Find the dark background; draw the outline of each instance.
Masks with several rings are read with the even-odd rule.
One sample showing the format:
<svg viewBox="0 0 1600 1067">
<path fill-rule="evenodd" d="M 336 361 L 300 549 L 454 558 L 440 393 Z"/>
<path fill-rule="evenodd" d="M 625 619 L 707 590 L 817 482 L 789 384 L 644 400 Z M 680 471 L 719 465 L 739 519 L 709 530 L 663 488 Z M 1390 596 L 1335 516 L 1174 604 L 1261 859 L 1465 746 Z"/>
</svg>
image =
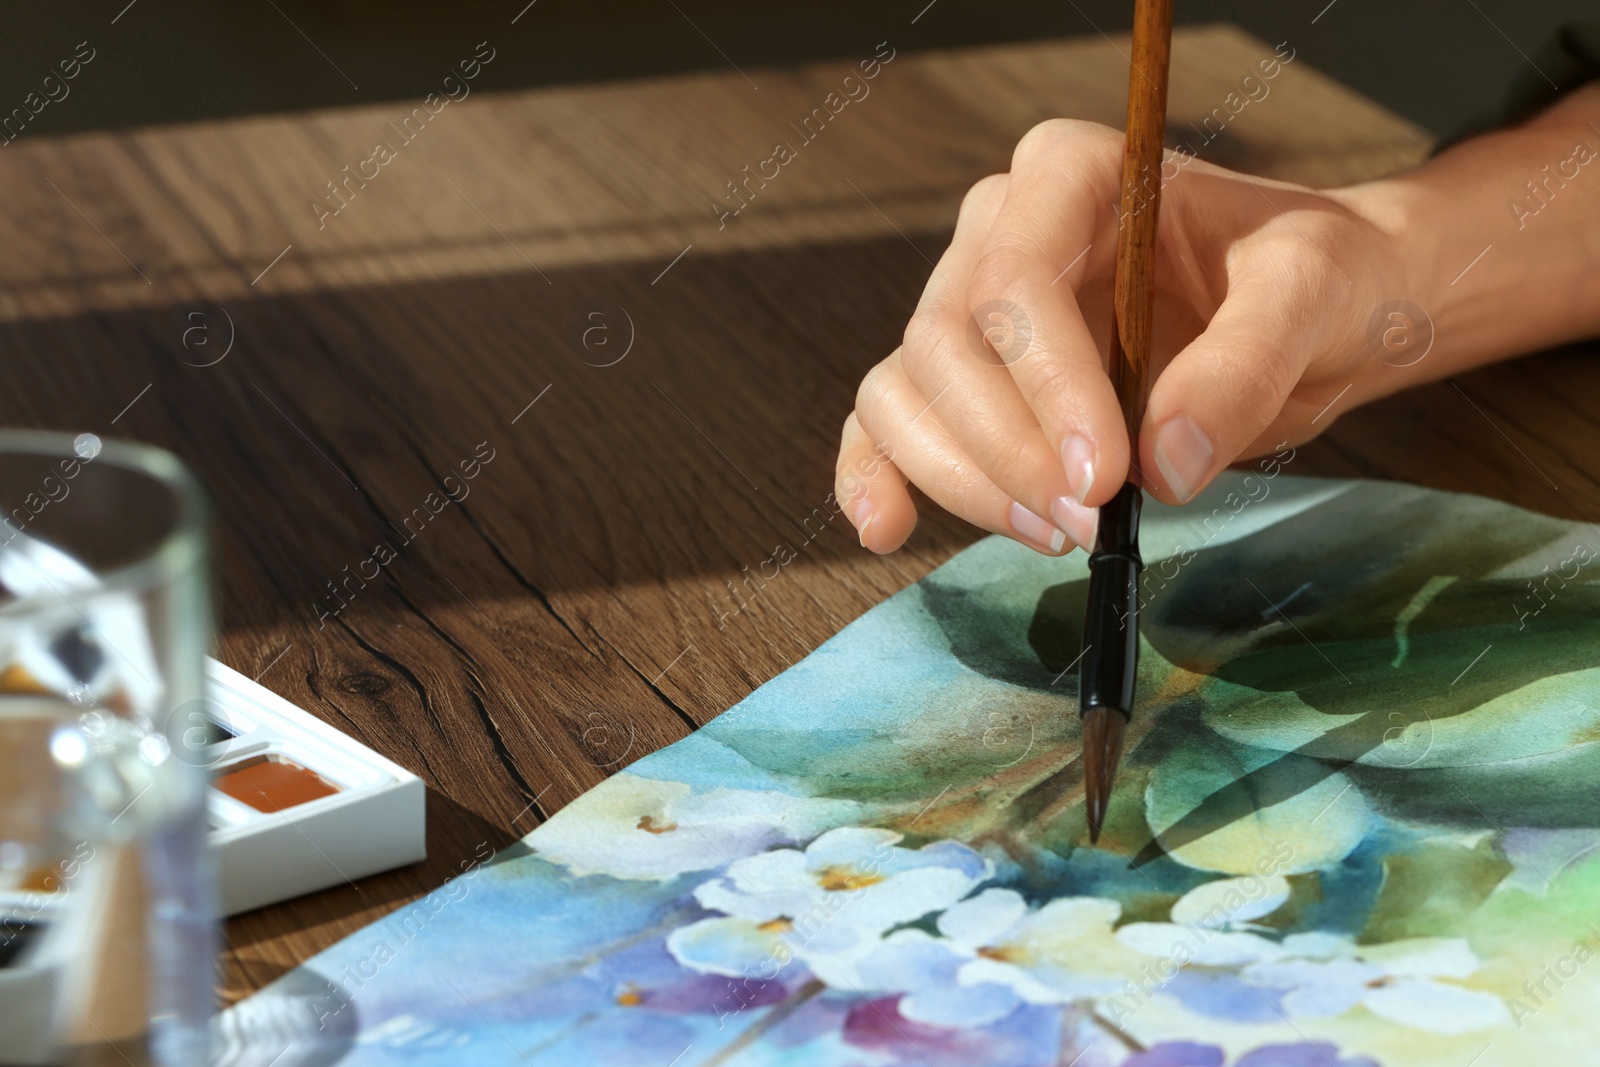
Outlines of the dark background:
<svg viewBox="0 0 1600 1067">
<path fill-rule="evenodd" d="M 485 39 L 499 54 L 475 89 L 501 90 L 706 69 L 744 68 L 855 56 L 886 38 L 902 51 L 1126 31 L 1132 0 L 1057 0 L 1051 3 L 1001 3 L 985 0 L 923 0 L 832 0 L 803 4 L 718 0 L 538 0 L 512 25 L 527 0 L 133 0 L 63 3 L 7 4 L 0 42 L 0 113 L 10 112 L 78 42 L 87 40 L 98 52 L 62 103 L 49 105 L 28 130 L 29 136 L 416 98 L 436 89 L 457 58 Z M 1333 0 L 1175 0 L 1178 22 L 1232 22 L 1272 44 L 1287 40 L 1307 62 L 1441 136 L 1498 103 L 1511 81 L 1564 20 L 1600 18 L 1595 0 Z"/>
</svg>

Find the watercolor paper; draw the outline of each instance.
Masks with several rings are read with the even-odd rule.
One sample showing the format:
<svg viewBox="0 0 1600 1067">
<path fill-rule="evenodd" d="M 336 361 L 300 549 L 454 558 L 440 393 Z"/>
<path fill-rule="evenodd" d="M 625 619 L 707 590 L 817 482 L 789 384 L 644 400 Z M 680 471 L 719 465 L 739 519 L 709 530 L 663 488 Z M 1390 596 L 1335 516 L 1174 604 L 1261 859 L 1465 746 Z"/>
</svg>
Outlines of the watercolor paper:
<svg viewBox="0 0 1600 1067">
<path fill-rule="evenodd" d="M 701 731 L 622 770 L 485 866 L 474 861 L 442 889 L 326 951 L 221 1017 L 222 1064 L 462 1065 L 945 1067 L 1453 1067 L 1595 1062 L 1593 1005 L 1600 1002 L 1600 591 L 1594 563 L 1600 531 L 1482 499 L 1387 483 L 1296 480 L 1270 460 L 1249 474 L 1230 474 L 1184 510 L 1148 505 L 1140 698 L 1103 839 L 1090 847 L 1083 819 L 1074 669 L 1086 579 L 1083 554 L 1052 561 L 997 537 L 982 542 L 879 606 Z"/>
</svg>

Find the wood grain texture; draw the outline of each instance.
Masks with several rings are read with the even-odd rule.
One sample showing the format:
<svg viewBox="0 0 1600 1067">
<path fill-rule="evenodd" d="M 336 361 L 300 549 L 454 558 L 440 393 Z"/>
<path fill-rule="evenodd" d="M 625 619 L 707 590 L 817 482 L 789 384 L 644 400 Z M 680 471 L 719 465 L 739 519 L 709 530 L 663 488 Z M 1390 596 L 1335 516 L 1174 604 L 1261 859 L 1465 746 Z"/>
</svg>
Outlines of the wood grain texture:
<svg viewBox="0 0 1600 1067">
<path fill-rule="evenodd" d="M 873 558 L 827 505 L 838 430 L 863 372 L 895 345 L 968 185 L 1007 166 L 1012 146 L 1038 120 L 1065 115 L 1121 124 L 1127 41 L 1094 39 L 896 57 L 808 143 L 792 131 L 857 66 L 838 64 L 734 74 L 472 97 L 446 108 L 321 230 L 311 204 L 341 167 L 362 160 L 405 107 L 383 106 L 13 144 L 0 159 L 0 375 L 5 422 L 135 437 L 169 447 L 194 465 L 214 492 L 221 659 L 421 775 L 430 789 L 428 862 L 239 917 L 229 923 L 222 995 L 233 1000 L 442 881 L 483 847 L 504 845 L 631 760 L 684 736 L 978 536 L 970 527 L 930 512 L 904 552 Z M 1495 495 L 1549 512 L 1600 520 L 1600 490 L 1577 457 L 1600 444 L 1600 426 L 1575 398 L 1593 394 L 1593 362 L 1560 354 L 1422 389 L 1349 415 L 1288 466 L 1292 473 L 1384 476 Z M 1295 62 L 1200 155 L 1271 176 L 1331 185 L 1413 164 L 1428 148 L 1422 132 Z M 1207 116 L 1272 47 L 1224 27 L 1179 31 L 1173 42 L 1169 129 Z M 735 217 L 720 222 L 713 204 L 784 140 L 797 155 Z M 487 455 L 464 496 L 433 513 L 425 501 L 482 448 Z M 397 550 L 376 580 L 343 585 L 381 542 Z M 772 578 L 758 577 L 780 543 L 798 554 Z"/>
</svg>

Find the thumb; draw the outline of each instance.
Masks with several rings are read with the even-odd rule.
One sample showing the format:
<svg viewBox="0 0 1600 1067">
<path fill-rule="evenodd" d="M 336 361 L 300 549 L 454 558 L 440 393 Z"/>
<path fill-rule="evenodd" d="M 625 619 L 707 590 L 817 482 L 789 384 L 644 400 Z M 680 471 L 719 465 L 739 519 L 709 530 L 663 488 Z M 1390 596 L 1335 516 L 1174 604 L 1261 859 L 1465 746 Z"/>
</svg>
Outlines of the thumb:
<svg viewBox="0 0 1600 1067">
<path fill-rule="evenodd" d="M 1309 347 L 1296 339 L 1295 313 L 1276 287 L 1255 286 L 1231 292 L 1205 329 L 1160 374 L 1152 389 L 1140 435 L 1141 466 L 1146 487 L 1166 503 L 1186 503 L 1249 447 L 1277 419 L 1309 360 Z"/>
</svg>

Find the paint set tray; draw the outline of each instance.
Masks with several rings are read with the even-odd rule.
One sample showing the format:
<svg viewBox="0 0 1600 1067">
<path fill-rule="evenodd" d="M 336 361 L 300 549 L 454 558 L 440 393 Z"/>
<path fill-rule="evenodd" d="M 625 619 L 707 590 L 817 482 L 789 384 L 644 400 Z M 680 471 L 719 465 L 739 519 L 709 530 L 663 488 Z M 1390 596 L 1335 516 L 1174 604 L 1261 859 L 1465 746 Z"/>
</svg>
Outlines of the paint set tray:
<svg viewBox="0 0 1600 1067">
<path fill-rule="evenodd" d="M 213 774 L 208 803 L 211 842 L 218 869 L 221 914 L 230 915 L 425 859 L 425 790 L 421 779 L 220 662 L 207 659 L 207 715 L 212 724 L 204 757 Z"/>
<path fill-rule="evenodd" d="M 425 787 L 414 775 L 214 659 L 206 659 L 207 697 L 182 739 L 185 758 L 202 762 L 211 777 L 207 800 L 208 839 L 219 880 L 219 913 L 231 915 L 425 859 Z M 81 842 L 38 884 L 0 893 L 0 1062 L 36 1067 L 57 1062 L 52 1030 L 71 959 L 95 938 L 95 925 L 112 913 L 118 858 L 99 860 L 89 842 Z M 66 882 L 97 905 L 84 909 L 67 909 Z"/>
</svg>

